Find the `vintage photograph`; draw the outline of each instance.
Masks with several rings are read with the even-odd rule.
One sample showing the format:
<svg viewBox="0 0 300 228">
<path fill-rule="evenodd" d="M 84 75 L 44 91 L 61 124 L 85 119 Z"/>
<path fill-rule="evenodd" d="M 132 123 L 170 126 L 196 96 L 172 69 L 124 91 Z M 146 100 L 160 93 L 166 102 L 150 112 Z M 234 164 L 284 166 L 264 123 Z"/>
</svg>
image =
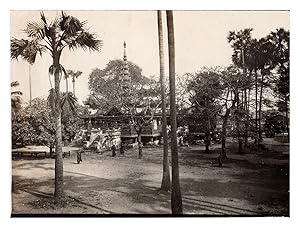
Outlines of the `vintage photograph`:
<svg viewBox="0 0 300 228">
<path fill-rule="evenodd" d="M 290 11 L 224 11 L 146 10 L 142 11 L 76 10 L 10 10 L 10 78 L 11 100 L 11 186 L 11 217 L 41 216 L 45 217 L 92 216 L 150 216 L 245 217 L 290 217 L 290 85 Z"/>
</svg>

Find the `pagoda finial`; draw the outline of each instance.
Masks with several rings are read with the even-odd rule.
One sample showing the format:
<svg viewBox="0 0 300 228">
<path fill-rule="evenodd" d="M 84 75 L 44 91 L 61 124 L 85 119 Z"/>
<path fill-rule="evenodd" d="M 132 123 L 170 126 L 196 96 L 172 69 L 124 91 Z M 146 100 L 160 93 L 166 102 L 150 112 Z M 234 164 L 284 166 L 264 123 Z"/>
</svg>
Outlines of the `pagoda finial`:
<svg viewBox="0 0 300 228">
<path fill-rule="evenodd" d="M 127 61 L 126 50 L 126 43 L 125 40 L 123 44 L 124 48 L 124 53 L 123 60 L 126 61 Z"/>
<path fill-rule="evenodd" d="M 129 70 L 127 61 L 126 50 L 126 43 L 125 40 L 123 44 L 124 46 L 124 50 L 123 63 L 124 61 L 123 65 L 124 63 L 123 68 L 123 80 L 128 83 L 130 80 L 129 74 Z"/>
</svg>

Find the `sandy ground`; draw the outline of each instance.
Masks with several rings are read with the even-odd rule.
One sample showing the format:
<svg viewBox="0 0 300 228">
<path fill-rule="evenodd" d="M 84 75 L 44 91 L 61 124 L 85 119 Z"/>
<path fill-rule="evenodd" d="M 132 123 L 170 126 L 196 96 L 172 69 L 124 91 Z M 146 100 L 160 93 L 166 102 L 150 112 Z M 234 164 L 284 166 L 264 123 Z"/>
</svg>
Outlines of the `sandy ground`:
<svg viewBox="0 0 300 228">
<path fill-rule="evenodd" d="M 54 190 L 54 159 L 41 157 L 35 158 L 19 158 L 12 161 L 13 184 L 12 189 L 12 214 L 19 214 L 165 214 L 170 214 L 170 194 L 159 191 L 162 175 L 162 148 L 144 148 L 144 156 L 141 160 L 137 158 L 137 148 L 127 150 L 124 156 L 118 155 L 112 158 L 110 151 L 100 154 L 93 152 L 86 152 L 82 155 L 83 161 L 80 165 L 76 163 L 76 151 L 71 151 L 71 156 L 64 159 L 64 174 L 66 199 L 63 203 L 58 202 L 52 197 Z M 213 147 L 214 151 L 209 154 L 204 154 L 204 148 L 200 146 L 185 148 L 181 148 L 179 152 L 180 177 L 184 214 L 211 216 L 274 216 L 289 216 L 289 175 L 288 156 L 280 156 L 287 152 L 279 151 L 274 154 L 264 154 L 256 155 L 252 154 L 240 155 L 228 153 L 228 158 L 222 168 L 218 167 L 216 159 L 218 151 L 218 146 Z"/>
</svg>

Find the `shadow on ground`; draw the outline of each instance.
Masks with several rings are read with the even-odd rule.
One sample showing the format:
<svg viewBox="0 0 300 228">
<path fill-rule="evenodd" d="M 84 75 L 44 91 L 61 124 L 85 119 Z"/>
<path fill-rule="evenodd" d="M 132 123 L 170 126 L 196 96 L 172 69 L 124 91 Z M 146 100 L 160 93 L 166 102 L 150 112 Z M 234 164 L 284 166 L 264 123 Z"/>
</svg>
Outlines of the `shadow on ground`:
<svg viewBox="0 0 300 228">
<path fill-rule="evenodd" d="M 75 154 L 71 154 L 71 157 L 66 160 L 73 168 L 64 171 L 65 191 L 68 199 L 59 203 L 53 198 L 54 186 L 54 180 L 48 176 L 30 178 L 22 173 L 31 170 L 41 173 L 51 173 L 54 177 L 54 159 L 48 159 L 15 161 L 13 168 L 20 173 L 13 173 L 12 185 L 13 201 L 13 213 L 42 213 L 109 214 L 170 214 L 170 193 L 159 192 L 160 180 L 152 181 L 145 169 L 136 170 L 104 178 L 102 173 L 98 173 L 94 170 L 88 174 L 81 165 L 75 166 Z M 194 214 L 206 216 L 222 216 L 226 215 L 243 216 L 253 216 L 272 215 L 289 216 L 289 166 L 268 165 L 259 163 L 255 164 L 251 163 L 246 160 L 226 159 L 222 168 L 217 167 L 216 158 L 219 152 L 217 148 L 206 155 L 203 150 L 191 150 L 187 148 L 181 148 L 179 152 L 179 165 L 188 173 L 180 178 L 184 210 L 185 214 Z M 101 162 L 116 165 L 121 163 L 130 166 L 138 165 L 142 167 L 162 166 L 162 148 L 146 148 L 142 160 L 137 160 L 137 150 L 126 151 L 125 156 L 110 157 L 108 152 L 103 154 L 87 153 L 83 154 L 83 165 L 97 165 Z M 35 200 L 22 201 L 24 193 L 32 196 Z M 18 208 L 20 202 L 25 204 L 24 208 Z M 29 211 L 20 211 L 29 209 Z"/>
</svg>

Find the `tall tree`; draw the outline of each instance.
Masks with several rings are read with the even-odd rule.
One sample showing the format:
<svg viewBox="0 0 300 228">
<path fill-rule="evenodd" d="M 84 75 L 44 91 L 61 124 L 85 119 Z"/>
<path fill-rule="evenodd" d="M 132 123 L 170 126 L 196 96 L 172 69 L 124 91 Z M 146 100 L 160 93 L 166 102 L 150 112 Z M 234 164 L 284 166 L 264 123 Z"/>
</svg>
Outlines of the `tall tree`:
<svg viewBox="0 0 300 228">
<path fill-rule="evenodd" d="M 240 71 L 240 69 L 234 66 L 230 66 L 224 70 L 221 75 L 221 79 L 223 90 L 223 96 L 220 98 L 224 108 L 224 113 L 225 114 L 221 115 L 222 119 L 222 124 L 221 141 L 222 147 L 220 155 L 220 157 L 218 158 L 222 159 L 227 157 L 226 149 L 226 145 L 227 129 L 229 120 L 234 116 L 237 105 L 239 98 L 238 94 L 244 86 L 243 84 L 246 83 L 244 79 L 243 75 Z"/>
<path fill-rule="evenodd" d="M 249 52 L 251 44 L 252 37 L 251 36 L 251 32 L 254 30 L 251 28 L 246 28 L 248 29 L 244 29 L 237 32 L 233 31 L 230 31 L 228 36 L 227 39 L 230 44 L 231 42 L 231 45 L 234 50 L 232 57 L 233 62 L 239 67 L 244 70 L 243 71 L 244 77 L 248 77 L 250 80 L 249 60 L 250 52 Z M 249 116 L 249 103 L 250 99 L 249 99 L 247 91 L 251 89 L 251 84 L 248 84 L 243 90 L 243 92 L 242 97 L 243 97 L 241 105 L 245 111 L 246 112 L 246 116 L 244 132 L 244 142 L 246 148 L 248 141 Z"/>
<path fill-rule="evenodd" d="M 218 115 L 221 110 L 221 106 L 220 106 L 218 101 L 221 96 L 223 92 L 220 79 L 221 75 L 217 70 L 212 68 L 208 69 L 205 68 L 194 74 L 190 74 L 190 79 L 187 86 L 188 91 L 190 95 L 189 99 L 192 104 L 191 109 L 196 123 L 204 123 L 203 128 L 205 135 L 204 141 L 205 141 L 206 152 L 208 153 L 211 142 L 211 137 L 214 130 L 216 124 L 216 120 Z"/>
<path fill-rule="evenodd" d="M 177 142 L 177 136 L 176 132 L 177 132 L 176 108 L 175 85 L 175 44 L 174 33 L 173 12 L 171 11 L 167 11 L 167 22 L 168 40 L 169 62 L 169 66 L 170 100 L 170 110 L 171 132 L 171 146 L 172 168 L 172 183 L 171 204 L 172 214 L 183 214 L 182 204 L 182 200 L 181 193 L 179 175 L 178 155 Z"/>
<path fill-rule="evenodd" d="M 255 39 L 251 40 L 251 44 L 249 49 L 248 64 L 247 64 L 249 69 L 254 72 L 255 78 L 255 109 L 256 123 L 255 121 L 256 136 L 255 138 L 258 146 L 262 141 L 262 112 L 263 104 L 266 100 L 264 96 L 264 92 L 266 88 L 270 86 L 270 82 L 272 82 L 272 78 L 273 76 L 272 71 L 274 68 L 274 57 L 272 56 L 273 48 L 272 44 L 269 42 L 267 37 L 264 37 L 258 40 Z"/>
<path fill-rule="evenodd" d="M 161 11 L 157 11 L 157 16 L 159 43 L 159 51 L 160 73 L 160 85 L 161 89 L 162 111 L 162 124 L 163 146 L 163 174 L 161 186 L 161 190 L 167 191 L 169 190 L 171 185 L 170 180 L 169 162 L 168 159 L 168 142 L 167 127 L 166 106 L 166 97 L 165 92 L 166 94 L 165 81 L 165 74 L 164 55 L 163 34 L 162 15 L 161 17 L 162 12 Z"/>
<path fill-rule="evenodd" d="M 55 133 L 56 144 L 55 173 L 55 191 L 54 195 L 58 198 L 64 197 L 63 178 L 62 140 L 61 124 L 60 91 L 60 80 L 63 74 L 66 74 L 64 67 L 60 64 L 62 51 L 67 47 L 71 50 L 82 48 L 83 50 L 100 51 L 102 45 L 102 41 L 97 39 L 95 35 L 87 31 L 85 27 L 86 22 L 82 22 L 76 18 L 63 12 L 51 22 L 48 22 L 43 12 L 40 12 L 41 20 L 37 22 L 29 22 L 25 30 L 29 40 L 12 38 L 11 41 L 11 56 L 14 60 L 20 57 L 32 64 L 34 63 L 38 52 L 41 56 L 44 52 L 48 52 L 52 58 L 52 64 L 49 68 L 49 76 L 54 75 L 55 88 L 54 99 L 55 106 L 54 107 L 55 125 L 56 135 Z"/>
</svg>

